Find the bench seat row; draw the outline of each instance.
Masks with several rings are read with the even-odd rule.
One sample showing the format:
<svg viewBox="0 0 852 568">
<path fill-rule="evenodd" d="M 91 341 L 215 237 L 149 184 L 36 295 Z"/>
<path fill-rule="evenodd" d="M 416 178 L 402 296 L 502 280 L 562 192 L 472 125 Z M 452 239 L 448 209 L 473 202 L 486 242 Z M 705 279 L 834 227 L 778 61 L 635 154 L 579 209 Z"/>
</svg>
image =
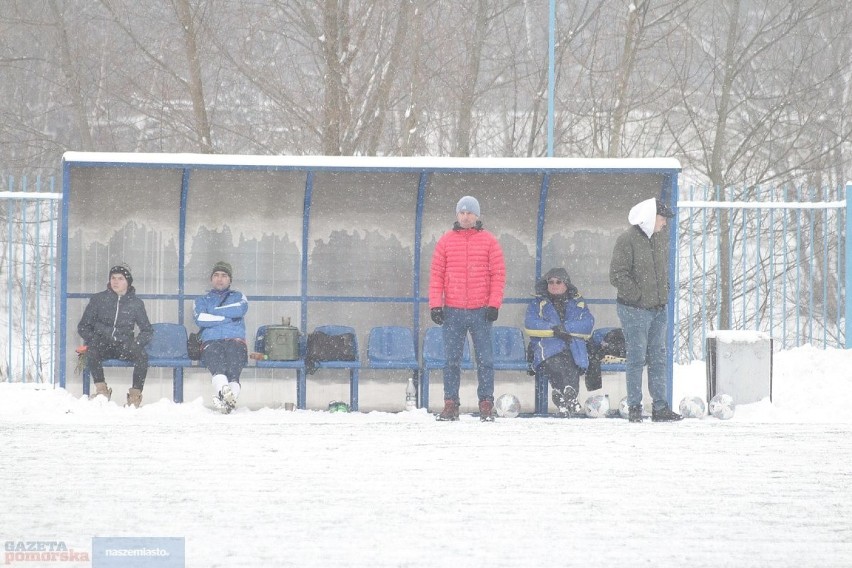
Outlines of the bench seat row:
<svg viewBox="0 0 852 568">
<path fill-rule="evenodd" d="M 352 333 L 356 337 L 354 361 L 323 361 L 315 363 L 318 369 L 348 369 L 350 376 L 350 409 L 358 411 L 358 394 L 359 372 L 360 368 L 373 369 L 410 370 L 418 387 L 418 407 L 428 408 L 430 374 L 432 370 L 444 368 L 445 362 L 443 335 L 440 327 L 431 327 L 425 332 L 422 348 L 422 363 L 418 361 L 414 337 L 411 328 L 396 326 L 384 326 L 371 328 L 368 338 L 366 365 L 362 365 L 355 330 L 349 326 L 326 325 L 315 328 L 329 335 Z M 173 368 L 173 400 L 177 403 L 183 402 L 183 370 L 200 364 L 187 357 L 187 330 L 182 324 L 156 322 L 152 339 L 146 347 L 149 357 L 149 367 Z M 493 326 L 494 363 L 495 371 L 523 371 L 527 370 L 526 345 L 522 329 L 510 326 Z M 305 363 L 306 339 L 302 333 L 299 349 L 300 357 L 295 360 L 255 360 L 252 367 L 272 369 L 290 369 L 296 371 L 296 406 L 300 409 L 306 408 L 306 367 Z M 546 414 L 548 405 L 548 383 L 537 373 L 535 380 L 535 414 Z M 255 336 L 254 352 L 265 353 L 266 326 L 260 326 Z M 475 369 L 468 341 L 463 349 L 462 370 Z M 624 372 L 624 364 L 603 364 L 601 372 Z M 88 369 L 83 370 L 83 392 L 88 396 L 90 389 L 90 375 Z M 133 364 L 120 360 L 105 360 L 104 367 L 126 367 Z M 601 336 L 610 328 L 595 330 Z"/>
</svg>

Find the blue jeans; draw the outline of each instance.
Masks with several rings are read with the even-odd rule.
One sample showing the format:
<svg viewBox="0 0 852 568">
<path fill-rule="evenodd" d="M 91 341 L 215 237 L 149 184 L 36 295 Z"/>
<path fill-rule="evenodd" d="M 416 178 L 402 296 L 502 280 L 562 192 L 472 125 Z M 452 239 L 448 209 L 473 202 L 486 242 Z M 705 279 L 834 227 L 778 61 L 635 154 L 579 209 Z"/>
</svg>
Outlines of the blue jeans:
<svg viewBox="0 0 852 568">
<path fill-rule="evenodd" d="M 444 381 L 444 399 L 459 402 L 459 391 L 461 374 L 460 365 L 467 334 L 470 331 L 473 342 L 477 366 L 478 386 L 477 392 L 479 400 L 493 400 L 494 382 L 492 331 L 492 322 L 486 320 L 485 316 L 486 308 L 474 309 L 445 308 L 443 309 L 444 321 L 442 326 L 446 357 L 446 364 L 443 371 Z"/>
<path fill-rule="evenodd" d="M 646 309 L 628 306 L 618 303 L 617 314 L 624 332 L 626 347 L 626 381 L 628 405 L 633 406 L 642 404 L 642 379 L 643 369 L 647 359 L 648 365 L 648 388 L 653 400 L 653 408 L 658 410 L 668 406 L 668 399 L 666 373 L 666 346 L 667 314 L 665 308 Z"/>
</svg>

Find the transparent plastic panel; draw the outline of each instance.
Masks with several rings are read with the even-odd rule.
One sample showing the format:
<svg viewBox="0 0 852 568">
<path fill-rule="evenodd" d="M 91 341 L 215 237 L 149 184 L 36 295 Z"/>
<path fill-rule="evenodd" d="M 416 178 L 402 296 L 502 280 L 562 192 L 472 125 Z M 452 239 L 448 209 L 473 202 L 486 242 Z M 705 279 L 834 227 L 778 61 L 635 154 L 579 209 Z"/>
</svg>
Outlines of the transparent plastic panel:
<svg viewBox="0 0 852 568">
<path fill-rule="evenodd" d="M 191 171 L 187 208 L 185 292 L 192 295 L 200 295 L 210 288 L 210 277 L 213 265 L 221 259 L 233 266 L 232 286 L 250 297 L 254 295 L 297 295 L 300 290 L 300 280 L 304 201 L 307 174 L 303 172 L 251 170 L 201 170 Z"/>
<path fill-rule="evenodd" d="M 419 173 L 333 173 L 319 172 L 314 177 L 311 211 L 308 277 L 308 294 L 313 295 L 412 297 L 415 221 Z"/>
<path fill-rule="evenodd" d="M 138 294 L 173 294 L 178 292 L 178 239 L 181 179 L 181 171 L 149 168 L 74 168 L 71 172 L 71 193 L 68 205 L 68 293 L 94 293 L 106 288 L 110 267 L 125 262 L 131 270 L 134 286 Z"/>
</svg>

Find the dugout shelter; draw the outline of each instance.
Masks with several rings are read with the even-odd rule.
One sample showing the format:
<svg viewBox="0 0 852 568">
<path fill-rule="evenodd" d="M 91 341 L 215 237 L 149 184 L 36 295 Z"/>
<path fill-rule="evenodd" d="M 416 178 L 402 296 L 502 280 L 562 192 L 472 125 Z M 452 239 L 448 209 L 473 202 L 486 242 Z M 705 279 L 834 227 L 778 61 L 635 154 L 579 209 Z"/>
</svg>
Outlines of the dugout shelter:
<svg viewBox="0 0 852 568">
<path fill-rule="evenodd" d="M 131 266 L 137 295 L 144 299 L 151 322 L 180 322 L 193 332 L 192 302 L 209 288 L 211 267 L 220 259 L 233 264 L 233 287 L 244 292 L 251 301 L 246 323 L 250 350 L 256 328 L 289 318 L 303 333 L 325 324 L 352 326 L 363 345 L 372 326 L 407 326 L 415 332 L 418 354 L 429 320 L 428 285 L 431 255 L 438 238 L 453 225 L 457 201 L 464 195 L 474 195 L 481 204 L 483 225 L 500 239 L 507 263 L 507 287 L 498 325 L 523 327 L 524 311 L 533 294 L 535 278 L 553 266 L 563 266 L 590 305 L 599 326 L 619 326 L 615 311 L 615 289 L 609 284 L 609 262 L 616 236 L 627 227 L 628 209 L 645 198 L 659 197 L 676 209 L 679 163 L 673 159 L 443 158 L 264 156 L 67 152 L 63 158 L 58 370 L 60 385 L 73 391 L 82 388 L 73 350 L 82 342 L 75 329 L 90 296 L 106 287 L 109 267 L 123 262 Z M 242 378 L 265 386 L 255 393 L 259 400 L 287 400 L 289 373 L 248 368 Z M 383 379 L 362 377 L 362 409 L 398 408 L 403 394 L 383 388 Z M 309 397 L 308 407 L 325 407 L 323 402 L 336 397 L 332 386 L 322 384 L 339 380 L 317 375 L 308 378 L 316 398 Z M 210 374 L 196 370 L 187 374 L 187 399 L 203 394 Z M 169 395 L 168 386 L 158 386 L 157 369 L 150 369 L 145 401 Z M 675 231 L 671 231 L 670 275 L 674 273 Z M 669 300 L 670 333 L 674 295 Z M 109 382 L 117 370 L 107 369 Z M 431 399 L 441 401 L 439 390 Z"/>
</svg>

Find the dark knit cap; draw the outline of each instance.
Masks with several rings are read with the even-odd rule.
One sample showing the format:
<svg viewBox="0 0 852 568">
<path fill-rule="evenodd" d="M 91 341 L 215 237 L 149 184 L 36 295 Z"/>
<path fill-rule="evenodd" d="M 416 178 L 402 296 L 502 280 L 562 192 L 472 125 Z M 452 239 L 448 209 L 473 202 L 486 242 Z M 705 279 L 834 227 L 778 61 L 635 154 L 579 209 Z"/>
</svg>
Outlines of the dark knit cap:
<svg viewBox="0 0 852 568">
<path fill-rule="evenodd" d="M 110 269 L 109 274 L 110 278 L 114 274 L 122 274 L 128 282 L 128 286 L 132 285 L 133 278 L 129 269 L 126 265 L 116 265 Z"/>
<path fill-rule="evenodd" d="M 566 297 L 570 298 L 575 297 L 578 293 L 577 288 L 571 283 L 570 278 L 567 272 L 564 268 L 559 267 L 551 269 L 540 279 L 536 282 L 535 291 L 536 296 L 551 296 L 548 292 L 548 285 L 547 281 L 550 279 L 558 279 L 563 281 L 566 285 L 566 292 L 560 297 Z"/>
<path fill-rule="evenodd" d="M 656 214 L 662 216 L 666 218 L 674 218 L 674 213 L 670 207 L 664 203 L 658 198 L 656 200 Z"/>
<path fill-rule="evenodd" d="M 211 278 L 213 273 L 221 271 L 226 273 L 232 279 L 232 266 L 228 263 L 223 261 L 219 261 L 215 263 L 211 272 Z"/>
<path fill-rule="evenodd" d="M 564 268 L 559 267 L 550 269 L 543 277 L 545 281 L 553 278 L 562 280 L 562 281 L 570 286 L 571 282 L 569 276 L 567 272 Z"/>
</svg>

